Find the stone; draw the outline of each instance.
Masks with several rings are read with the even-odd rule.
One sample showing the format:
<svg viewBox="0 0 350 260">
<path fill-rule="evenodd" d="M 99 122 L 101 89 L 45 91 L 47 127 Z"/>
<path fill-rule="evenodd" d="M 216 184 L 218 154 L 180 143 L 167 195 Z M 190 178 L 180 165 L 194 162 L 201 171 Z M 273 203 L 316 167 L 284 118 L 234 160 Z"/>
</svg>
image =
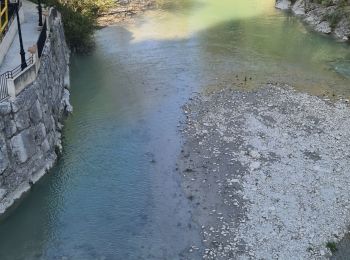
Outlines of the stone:
<svg viewBox="0 0 350 260">
<path fill-rule="evenodd" d="M 0 200 L 2 200 L 5 196 L 7 192 L 6 189 L 0 188 Z"/>
<path fill-rule="evenodd" d="M 28 86 L 17 96 L 16 97 L 12 103 L 12 111 L 15 113 L 20 110 L 29 110 L 30 108 L 37 99 L 37 97 L 35 89 Z"/>
<path fill-rule="evenodd" d="M 10 119 L 5 119 L 4 124 L 4 133 L 7 138 L 13 136 L 17 131 L 17 127 L 14 120 Z"/>
<path fill-rule="evenodd" d="M 31 120 L 34 124 L 38 124 L 42 118 L 43 116 L 42 110 L 41 107 L 39 100 L 36 100 L 35 102 L 29 111 L 29 115 Z"/>
<path fill-rule="evenodd" d="M 261 156 L 258 151 L 253 150 L 249 152 L 249 154 L 252 158 L 257 159 L 259 159 Z"/>
<path fill-rule="evenodd" d="M 43 110 L 44 111 L 43 116 L 43 122 L 46 127 L 47 130 L 50 131 L 54 130 L 55 126 L 53 121 L 52 118 L 50 111 L 48 109 L 47 111 Z"/>
<path fill-rule="evenodd" d="M 68 90 L 66 89 L 64 89 L 64 91 L 61 103 L 63 106 L 63 111 L 65 111 L 67 113 L 72 113 L 73 111 L 73 107 L 71 105 L 69 99 L 70 101 L 70 94 Z"/>
<path fill-rule="evenodd" d="M 322 33 L 326 34 L 330 34 L 332 31 L 332 30 L 328 21 L 324 21 L 322 22 L 317 25 L 316 24 L 315 30 Z"/>
<path fill-rule="evenodd" d="M 338 23 L 334 31 L 335 35 L 339 38 L 346 41 L 347 40 L 349 39 L 350 33 L 350 21 L 349 23 L 348 19 L 344 18 Z"/>
<path fill-rule="evenodd" d="M 290 0 L 277 0 L 276 3 L 275 7 L 282 10 L 286 10 L 290 9 L 291 5 L 291 4 Z"/>
<path fill-rule="evenodd" d="M 252 170 L 256 170 L 260 168 L 261 164 L 260 162 L 256 161 L 257 162 L 252 162 L 250 165 L 250 169 Z"/>
<path fill-rule="evenodd" d="M 30 120 L 28 112 L 25 110 L 19 110 L 18 112 L 14 114 L 14 120 L 18 131 L 20 131 L 29 127 L 30 125 Z"/>
<path fill-rule="evenodd" d="M 10 102 L 6 101 L 2 101 L 4 102 L 0 102 L 0 115 L 6 115 L 10 114 L 11 110 L 11 106 Z"/>
<path fill-rule="evenodd" d="M 41 146 L 41 151 L 42 149 L 43 154 L 45 154 L 51 150 L 50 144 L 49 143 L 47 139 L 46 137 Z"/>
<path fill-rule="evenodd" d="M 297 0 L 293 6 L 292 9 L 293 13 L 297 15 L 305 15 L 305 1 L 303 0 Z"/>
<path fill-rule="evenodd" d="M 31 128 L 31 133 L 34 138 L 34 140 L 37 145 L 41 145 L 45 138 L 47 134 L 45 126 L 43 123 L 41 123 L 36 126 Z"/>
<path fill-rule="evenodd" d="M 0 149 L 0 175 L 3 174 L 4 171 L 8 168 L 9 162 L 7 152 L 7 148 L 2 146 Z"/>
<path fill-rule="evenodd" d="M 21 132 L 17 135 L 11 138 L 11 142 L 12 152 L 18 164 L 19 163 L 20 164 L 25 162 L 33 155 L 35 151 L 35 147 L 33 141 L 34 138 L 32 136 L 29 129 L 28 129 Z"/>
<path fill-rule="evenodd" d="M 6 140 L 4 135 L 0 132 L 0 149 L 4 147 L 6 147 Z"/>
</svg>

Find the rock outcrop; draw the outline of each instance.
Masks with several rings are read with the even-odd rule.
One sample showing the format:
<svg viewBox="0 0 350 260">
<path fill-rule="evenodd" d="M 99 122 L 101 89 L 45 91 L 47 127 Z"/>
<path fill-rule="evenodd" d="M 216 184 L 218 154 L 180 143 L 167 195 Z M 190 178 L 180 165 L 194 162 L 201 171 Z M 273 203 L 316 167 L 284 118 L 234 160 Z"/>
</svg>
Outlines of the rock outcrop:
<svg viewBox="0 0 350 260">
<path fill-rule="evenodd" d="M 338 38 L 344 41 L 348 41 L 350 37 L 350 2 L 346 0 L 330 0 L 326 1 L 308 0 L 299 0 L 295 1 L 287 0 L 276 0 L 276 8 L 284 10 L 290 10 L 296 15 L 302 17 L 305 22 L 312 26 L 315 31 L 326 34 L 332 34 Z"/>
<path fill-rule="evenodd" d="M 58 14 L 56 18 L 52 18 L 50 29 L 50 34 L 47 40 L 41 57 L 40 66 L 36 80 L 25 88 L 16 98 L 11 99 L 0 102 L 0 213 L 2 213 L 33 184 L 52 167 L 57 157 L 57 153 L 61 148 L 61 133 L 62 125 L 61 121 L 66 113 L 72 110 L 69 100 L 69 92 L 67 88 L 69 84 L 69 51 L 65 41 L 64 33 L 60 17 Z"/>
</svg>

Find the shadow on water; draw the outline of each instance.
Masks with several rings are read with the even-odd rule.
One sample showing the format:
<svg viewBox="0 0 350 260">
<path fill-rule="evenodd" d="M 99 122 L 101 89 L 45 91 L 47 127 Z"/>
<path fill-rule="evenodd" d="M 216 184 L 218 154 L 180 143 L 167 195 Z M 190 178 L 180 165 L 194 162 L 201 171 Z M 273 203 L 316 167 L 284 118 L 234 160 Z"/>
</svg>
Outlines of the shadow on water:
<svg viewBox="0 0 350 260">
<path fill-rule="evenodd" d="M 153 42 L 129 45 L 130 33 L 120 27 L 111 27 L 97 33 L 98 48 L 93 55 L 85 57 L 73 57 L 71 62 L 73 115 L 68 118 L 65 124 L 63 144 L 64 150 L 62 157 L 54 168 L 30 193 L 0 226 L 0 258 L 5 259 L 60 259 L 64 257 L 71 259 L 177 259 L 188 251 L 189 246 L 200 243 L 199 233 L 191 219 L 190 208 L 182 194 L 175 165 L 180 143 L 176 126 L 181 118 L 180 106 L 189 94 L 181 82 L 192 83 L 180 65 L 191 61 L 178 50 L 173 53 L 174 57 L 170 61 L 162 59 L 166 55 L 167 47 L 172 48 L 173 42 L 163 43 L 164 48 L 153 48 L 159 43 Z M 111 49 L 111 43 L 120 47 Z M 151 51 L 144 52 L 145 47 Z"/>
<path fill-rule="evenodd" d="M 93 259 L 179 259 L 187 257 L 199 260 L 201 252 L 194 252 L 188 255 L 189 247 L 202 245 L 198 228 L 191 218 L 191 207 L 183 196 L 176 167 L 176 160 L 181 148 L 181 139 L 178 132 L 179 121 L 183 120 L 181 107 L 194 91 L 231 86 L 247 89 L 242 83 L 247 76 L 251 87 L 256 87 L 269 81 L 282 81 L 312 93 L 335 92 L 340 95 L 350 96 L 348 79 L 340 75 L 344 70 L 335 69 L 349 52 L 348 46 L 316 34 L 309 34 L 299 21 L 264 5 L 248 13 L 258 0 L 236 0 L 238 9 L 234 10 L 230 16 L 230 11 L 221 12 L 225 3 L 232 7 L 232 1 L 188 0 L 174 5 L 173 1 L 163 1 L 162 10 L 148 12 L 132 25 L 108 27 L 96 33 L 97 50 L 89 56 L 73 56 L 71 62 L 71 97 L 75 111 L 66 121 L 63 136 L 64 153 L 51 172 L 40 181 L 13 212 L 0 223 L 0 259 Z M 203 19 L 201 26 L 193 26 Z M 179 17 L 183 20 L 179 25 Z"/>
</svg>

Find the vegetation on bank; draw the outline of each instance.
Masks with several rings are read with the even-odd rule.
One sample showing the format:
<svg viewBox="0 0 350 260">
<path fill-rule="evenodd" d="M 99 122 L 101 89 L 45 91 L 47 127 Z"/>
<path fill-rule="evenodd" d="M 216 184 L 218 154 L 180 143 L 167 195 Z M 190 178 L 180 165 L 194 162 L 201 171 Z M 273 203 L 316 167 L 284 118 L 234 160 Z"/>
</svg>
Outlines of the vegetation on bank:
<svg viewBox="0 0 350 260">
<path fill-rule="evenodd" d="M 96 28 L 97 24 L 97 18 L 109 9 L 116 5 L 115 0 L 46 0 L 45 3 L 46 5 L 55 7 L 57 10 L 61 12 L 63 18 L 63 22 L 67 43 L 73 52 L 89 52 L 93 48 L 94 44 L 93 33 Z"/>
<path fill-rule="evenodd" d="M 326 13 L 324 17 L 324 20 L 328 21 L 331 27 L 333 30 L 342 19 L 346 18 L 348 23 L 350 23 L 350 2 L 347 0 L 341 0 L 337 1 L 331 0 L 311 0 L 312 4 L 313 3 L 319 4 L 326 7 L 334 7 L 334 8 L 330 13 Z"/>
<path fill-rule="evenodd" d="M 337 246 L 335 242 L 328 242 L 326 245 L 327 248 L 333 253 L 335 253 L 337 250 Z"/>
</svg>

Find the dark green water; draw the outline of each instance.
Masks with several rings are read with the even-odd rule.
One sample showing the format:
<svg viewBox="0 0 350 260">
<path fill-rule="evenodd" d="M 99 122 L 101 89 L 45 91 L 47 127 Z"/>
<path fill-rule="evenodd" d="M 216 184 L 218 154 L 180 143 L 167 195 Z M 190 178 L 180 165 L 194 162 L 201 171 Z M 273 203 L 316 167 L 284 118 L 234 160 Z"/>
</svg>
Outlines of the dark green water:
<svg viewBox="0 0 350 260">
<path fill-rule="evenodd" d="M 192 245 L 200 245 L 201 240 L 196 224 L 192 221 L 188 201 L 182 194 L 176 169 L 176 160 L 181 148 L 181 140 L 178 133 L 179 121 L 184 119 L 180 108 L 194 92 L 234 85 L 240 88 L 253 88 L 270 81 L 288 83 L 301 90 L 320 95 L 325 94 L 350 96 L 350 47 L 333 39 L 309 32 L 298 20 L 273 8 L 274 0 L 200 0 L 162 1 L 158 0 L 158 9 L 147 12 L 134 23 L 108 27 L 96 33 L 97 49 L 92 55 L 83 57 L 73 56 L 71 60 L 72 98 L 75 113 L 67 119 L 64 130 L 63 155 L 49 175 L 45 176 L 21 202 L 0 224 L 0 259 L 181 259 Z M 244 84 L 245 76 L 250 80 Z"/>
</svg>

